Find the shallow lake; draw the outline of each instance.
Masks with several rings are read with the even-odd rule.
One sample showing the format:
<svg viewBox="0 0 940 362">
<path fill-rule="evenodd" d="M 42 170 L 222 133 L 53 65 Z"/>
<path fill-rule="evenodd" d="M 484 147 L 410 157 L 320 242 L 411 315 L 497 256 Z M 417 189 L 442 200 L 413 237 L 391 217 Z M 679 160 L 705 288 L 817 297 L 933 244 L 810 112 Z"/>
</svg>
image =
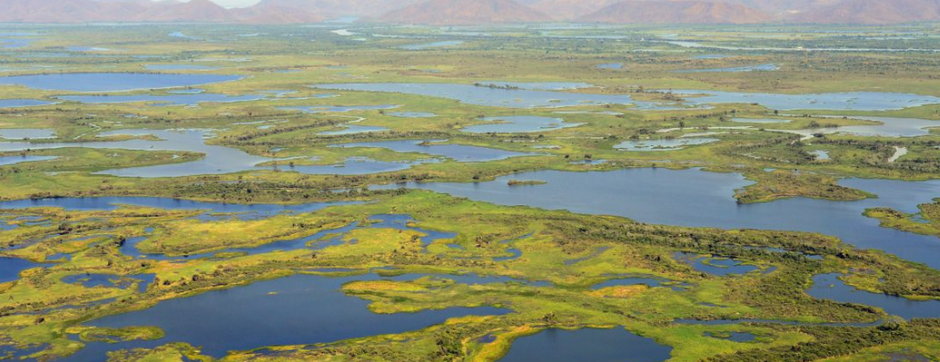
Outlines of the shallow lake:
<svg viewBox="0 0 940 362">
<path fill-rule="evenodd" d="M 333 112 L 340 113 L 356 111 L 381 110 L 386 110 L 398 108 L 398 105 L 365 105 L 363 106 L 313 106 L 291 107 L 278 107 L 278 109 L 285 110 L 292 110 L 301 111 L 305 113 L 329 113 Z"/>
<path fill-rule="evenodd" d="M 441 41 L 425 43 L 408 45 L 402 46 L 399 48 L 406 50 L 424 50 L 436 48 L 447 47 L 452 47 L 460 45 L 464 43 L 464 41 L 454 40 L 449 41 Z"/>
<path fill-rule="evenodd" d="M 508 353 L 501 361 L 556 361 L 560 362 L 577 361 L 664 361 L 669 359 L 672 348 L 658 343 L 651 339 L 638 336 L 620 327 L 611 329 L 591 329 L 569 330 L 551 329 L 540 332 L 534 335 L 522 337 L 514 341 Z"/>
<path fill-rule="evenodd" d="M 666 151 L 679 150 L 691 146 L 707 144 L 720 141 L 718 139 L 710 138 L 677 138 L 673 139 L 647 140 L 629 141 L 625 141 L 613 147 L 620 150 L 629 151 L 647 152 L 654 151 Z"/>
<path fill-rule="evenodd" d="M 0 77 L 0 85 L 18 85 L 41 90 L 59 90 L 79 92 L 111 92 L 195 86 L 241 79 L 241 76 L 205 74 L 163 74 L 141 73 L 63 73 L 59 74 L 44 74 L 13 76 Z"/>
<path fill-rule="evenodd" d="M 197 71 L 208 71 L 220 69 L 218 67 L 202 65 L 188 64 L 149 64 L 145 65 L 145 69 L 150 70 L 160 70 Z"/>
<path fill-rule="evenodd" d="M 68 101 L 72 101 L 90 104 L 105 104 L 128 103 L 146 102 L 166 106 L 195 106 L 202 102 L 227 103 L 262 100 L 265 96 L 255 95 L 231 96 L 222 94 L 195 92 L 190 93 L 185 93 L 166 95 L 150 95 L 146 94 L 132 95 L 85 95 L 57 96 L 56 98 Z"/>
<path fill-rule="evenodd" d="M 861 215 L 865 209 L 875 207 L 890 207 L 909 213 L 918 212 L 916 205 L 930 202 L 940 194 L 940 180 L 917 182 L 854 179 L 844 180 L 840 184 L 878 194 L 879 198 L 859 201 L 843 202 L 798 198 L 751 205 L 738 205 L 733 197 L 734 190 L 752 184 L 739 174 L 704 172 L 696 169 L 676 170 L 643 168 L 603 172 L 576 172 L 540 171 L 501 177 L 492 182 L 472 183 L 447 183 L 407 184 L 403 186 L 431 190 L 503 205 L 524 205 L 550 209 L 566 209 L 577 213 L 617 215 L 648 223 L 698 227 L 714 227 L 727 229 L 746 228 L 816 232 L 836 236 L 857 247 L 880 249 L 909 260 L 940 268 L 940 238 L 880 227 L 878 221 Z M 507 182 L 513 179 L 544 180 L 547 184 L 529 187 L 510 187 Z M 386 185 L 392 188 L 401 185 Z"/>
<path fill-rule="evenodd" d="M 363 175 L 405 170 L 419 164 L 436 162 L 436 160 L 422 160 L 411 162 L 378 161 L 364 158 L 355 157 L 346 160 L 342 163 L 330 165 L 314 165 L 287 167 L 281 167 L 281 170 L 294 171 L 306 174 L 321 175 L 326 174 L 349 175 Z"/>
<path fill-rule="evenodd" d="M 744 72 L 769 71 L 775 71 L 781 69 L 775 64 L 760 64 L 760 65 L 736 67 L 717 68 L 701 69 L 688 69 L 675 71 L 675 73 L 701 73 L 724 72 L 729 72 L 733 73 Z"/>
<path fill-rule="evenodd" d="M 434 113 L 424 112 L 389 112 L 388 115 L 396 117 L 405 118 L 432 118 L 438 115 Z"/>
<path fill-rule="evenodd" d="M 19 279 L 19 273 L 27 269 L 45 266 L 45 265 L 36 263 L 23 259 L 7 257 L 0 257 L 0 283 L 3 283 Z"/>
<path fill-rule="evenodd" d="M 50 160 L 58 158 L 54 156 L 0 156 L 0 166 L 14 165 L 17 164 L 29 162 L 43 161 Z"/>
<path fill-rule="evenodd" d="M 830 134 L 841 133 L 874 137 L 880 136 L 885 137 L 916 137 L 930 134 L 929 128 L 940 127 L 940 121 L 923 119 L 888 117 L 852 116 L 853 119 L 875 121 L 883 124 L 877 125 L 859 125 L 847 126 L 783 131 L 801 135 L 805 137 L 811 137 L 815 134 Z"/>
<path fill-rule="evenodd" d="M 4 139 L 13 140 L 36 139 L 48 139 L 55 138 L 55 132 L 50 129 L 0 129 L 0 138 Z"/>
<path fill-rule="evenodd" d="M 606 63 L 604 64 L 600 64 L 595 67 L 599 69 L 614 70 L 618 70 L 623 69 L 623 63 Z"/>
<path fill-rule="evenodd" d="M 940 300 L 915 301 L 900 297 L 863 291 L 847 285 L 838 278 L 840 274 L 823 274 L 813 277 L 813 286 L 806 292 L 816 298 L 833 300 L 838 302 L 859 304 L 880 307 L 889 314 L 899 316 L 906 319 L 919 318 L 940 318 Z"/>
<path fill-rule="evenodd" d="M 684 95 L 687 102 L 698 105 L 721 103 L 756 103 L 771 109 L 782 110 L 838 110 L 871 111 L 896 110 L 911 107 L 940 103 L 940 98 L 914 94 L 873 92 L 830 93 L 814 94 L 798 94 L 746 93 L 696 90 L 678 90 L 673 93 Z"/>
<path fill-rule="evenodd" d="M 472 133 L 521 133 L 544 132 L 579 126 L 580 124 L 566 123 L 564 119 L 559 118 L 532 116 L 502 116 L 498 117 L 486 117 L 481 120 L 494 123 L 469 126 L 462 129 L 462 131 Z"/>
<path fill-rule="evenodd" d="M 0 108 L 10 108 L 27 107 L 54 104 L 54 102 L 32 99 L 0 99 Z"/>
<path fill-rule="evenodd" d="M 410 331 L 441 323 L 450 318 L 469 315 L 503 315 L 507 310 L 489 307 L 471 308 L 455 308 L 383 315 L 368 311 L 368 301 L 346 295 L 339 290 L 343 284 L 358 280 L 377 280 L 382 278 L 372 275 L 336 278 L 308 275 L 298 275 L 269 281 L 264 281 L 232 289 L 213 291 L 190 297 L 164 301 L 149 309 L 101 318 L 86 324 L 105 327 L 142 326 L 160 326 L 166 333 L 166 337 L 158 341 L 136 342 L 112 344 L 92 343 L 68 360 L 101 360 L 107 351 L 146 346 L 150 347 L 180 341 L 202 346 L 202 352 L 220 358 L 229 350 L 245 350 L 274 345 L 308 344 L 330 342 L 353 338 Z"/>
<path fill-rule="evenodd" d="M 403 141 L 389 141 L 343 144 L 333 145 L 330 147 L 351 148 L 361 147 L 374 148 L 385 148 L 396 152 L 409 153 L 420 153 L 446 157 L 461 162 L 480 162 L 501 160 L 513 157 L 528 156 L 532 154 L 507 151 L 484 147 L 449 144 L 440 144 L 432 141 L 401 140 Z"/>
<path fill-rule="evenodd" d="M 333 135 L 348 135 L 368 133 L 387 131 L 389 128 L 374 126 L 365 126 L 357 125 L 348 124 L 342 125 L 342 129 L 333 131 L 327 131 L 318 133 L 318 135 L 330 136 Z"/>
</svg>

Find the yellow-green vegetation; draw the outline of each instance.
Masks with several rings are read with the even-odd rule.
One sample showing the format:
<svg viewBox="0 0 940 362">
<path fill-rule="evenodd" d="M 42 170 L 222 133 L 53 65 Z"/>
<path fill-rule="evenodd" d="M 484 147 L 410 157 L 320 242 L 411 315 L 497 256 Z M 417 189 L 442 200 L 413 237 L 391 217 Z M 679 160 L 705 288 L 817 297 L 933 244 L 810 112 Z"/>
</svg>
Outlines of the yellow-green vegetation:
<svg viewBox="0 0 940 362">
<path fill-rule="evenodd" d="M 928 235 L 940 236 L 940 198 L 932 203 L 919 205 L 920 213 L 912 214 L 908 214 L 889 208 L 873 208 L 865 211 L 865 216 L 871 217 L 880 220 L 883 227 L 888 227 L 910 232 Z"/>
</svg>

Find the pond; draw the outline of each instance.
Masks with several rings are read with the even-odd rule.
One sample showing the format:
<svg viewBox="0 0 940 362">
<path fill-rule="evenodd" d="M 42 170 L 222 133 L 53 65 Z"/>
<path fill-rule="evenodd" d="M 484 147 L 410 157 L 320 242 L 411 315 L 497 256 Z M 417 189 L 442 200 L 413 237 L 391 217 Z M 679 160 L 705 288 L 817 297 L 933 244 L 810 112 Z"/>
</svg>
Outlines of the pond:
<svg viewBox="0 0 940 362">
<path fill-rule="evenodd" d="M 740 275 L 748 273 L 759 269 L 757 266 L 744 264 L 736 260 L 725 258 L 708 257 L 703 255 L 681 252 L 677 252 L 672 256 L 677 260 L 691 266 L 697 271 L 719 276 Z"/>
<path fill-rule="evenodd" d="M 497 117 L 486 117 L 481 120 L 494 123 L 487 124 L 475 125 L 463 128 L 462 131 L 472 133 L 521 133 L 544 132 L 579 126 L 581 124 L 566 123 L 564 119 L 559 118 L 532 116 L 501 116 Z"/>
<path fill-rule="evenodd" d="M 599 69 L 614 70 L 618 70 L 623 69 L 624 66 L 623 63 L 607 63 L 603 64 L 600 64 L 595 67 Z"/>
<path fill-rule="evenodd" d="M 812 150 L 814 151 L 810 151 L 810 154 L 814 156 L 816 160 L 820 161 L 824 161 L 829 160 L 831 159 L 829 154 L 828 151 L 822 150 Z"/>
<path fill-rule="evenodd" d="M 669 359 L 672 348 L 655 342 L 654 340 L 636 335 L 622 328 L 618 327 L 611 329 L 585 329 L 573 330 L 549 329 L 530 336 L 522 337 L 514 341 L 505 357 L 500 360 L 505 362 L 520 361 L 538 361 L 542 362 L 555 361 L 561 362 L 576 361 L 664 361 Z"/>
<path fill-rule="evenodd" d="M 442 144 L 443 140 L 430 140 L 426 141 L 406 140 L 400 141 L 383 141 L 377 142 L 355 143 L 333 145 L 329 147 L 350 148 L 383 148 L 402 153 L 420 153 L 446 157 L 459 162 L 480 162 L 501 160 L 514 157 L 525 156 L 529 156 L 534 154 L 507 151 L 485 147 L 449 144 Z"/>
<path fill-rule="evenodd" d="M 691 137 L 689 138 L 678 138 L 670 139 L 626 141 L 614 146 L 617 149 L 625 151 L 647 152 L 654 151 L 665 151 L 680 150 L 690 146 L 700 145 L 718 142 L 720 139 L 710 138 L 697 138 Z"/>
<path fill-rule="evenodd" d="M 798 134 L 807 137 L 811 137 L 816 134 L 831 134 L 840 133 L 872 137 L 916 137 L 930 134 L 929 128 L 940 127 L 940 121 L 923 119 L 888 117 L 856 116 L 850 118 L 877 122 L 881 124 L 875 125 L 859 125 L 819 128 L 799 130 L 787 130 L 782 132 Z"/>
<path fill-rule="evenodd" d="M 421 160 L 410 162 L 382 161 L 378 161 L 365 158 L 355 157 L 348 159 L 341 163 L 330 165 L 296 165 L 292 167 L 281 167 L 282 170 L 299 172 L 304 174 L 319 175 L 333 174 L 338 175 L 364 175 L 406 170 L 416 165 L 437 162 L 437 160 Z"/>
<path fill-rule="evenodd" d="M 725 72 L 737 73 L 738 72 L 775 71 L 780 69 L 778 65 L 774 64 L 762 64 L 758 65 L 737 67 L 715 68 L 705 69 L 690 69 L 673 71 L 676 73 L 702 73 Z"/>
<path fill-rule="evenodd" d="M 402 46 L 399 48 L 406 50 L 424 50 L 436 48 L 447 47 L 452 47 L 460 45 L 464 43 L 464 41 L 454 40 L 449 41 L 441 41 L 425 43 L 408 45 Z"/>
<path fill-rule="evenodd" d="M 150 70 L 154 70 L 158 71 L 162 70 L 183 71 L 209 71 L 221 69 L 219 67 L 191 64 L 149 64 L 145 65 L 145 69 Z"/>
<path fill-rule="evenodd" d="M 564 209 L 579 213 L 623 216 L 641 222 L 669 225 L 731 229 L 745 228 L 815 232 L 836 236 L 857 247 L 880 249 L 909 260 L 940 268 L 940 241 L 937 237 L 910 233 L 878 226 L 880 221 L 862 216 L 865 209 L 876 207 L 889 207 L 908 213 L 918 213 L 916 205 L 930 202 L 940 194 L 940 180 L 918 182 L 854 179 L 843 180 L 839 184 L 877 194 L 880 198 L 845 202 L 797 198 L 757 204 L 739 205 L 733 197 L 735 190 L 751 184 L 739 174 L 705 172 L 697 169 L 675 170 L 645 168 L 600 172 L 577 172 L 543 171 L 524 173 L 502 177 L 490 182 L 468 183 L 437 183 L 388 185 L 383 188 L 408 187 L 421 188 L 503 205 L 522 205 L 551 209 Z M 544 180 L 546 184 L 529 187 L 512 187 L 507 184 L 512 179 Z"/>
<path fill-rule="evenodd" d="M 847 285 L 839 278 L 840 274 L 821 274 L 813 277 L 813 286 L 806 292 L 817 299 L 826 299 L 844 303 L 853 303 L 878 307 L 884 310 L 889 314 L 899 316 L 906 319 L 919 318 L 940 318 L 940 300 L 915 301 L 901 297 L 875 293 L 859 290 Z"/>
<path fill-rule="evenodd" d="M 0 99 L 0 108 L 13 108 L 28 107 L 44 105 L 54 104 L 54 102 L 32 99 Z"/>
<path fill-rule="evenodd" d="M 312 86 L 317 89 L 355 91 L 399 93 L 451 99 L 469 104 L 486 106 L 519 108 L 569 107 L 567 106 L 618 104 L 633 105 L 645 109 L 661 109 L 653 103 L 635 101 L 627 95 L 592 94 L 554 91 L 560 89 L 570 89 L 581 84 L 571 83 L 503 83 L 483 83 L 479 85 L 434 83 L 361 83 L 339 84 L 320 84 Z"/>
<path fill-rule="evenodd" d="M 394 109 L 400 107 L 399 105 L 364 105 L 362 106 L 312 106 L 290 107 L 278 107 L 278 109 L 285 110 L 292 110 L 315 114 L 318 113 L 340 113 L 356 111 L 385 110 Z"/>
<path fill-rule="evenodd" d="M 376 314 L 368 310 L 368 301 L 345 295 L 340 289 L 344 283 L 361 280 L 381 280 L 379 276 L 369 275 L 337 278 L 309 275 L 297 275 L 284 278 L 256 283 L 230 289 L 213 291 L 190 297 L 164 301 L 149 309 L 110 316 L 88 322 L 88 325 L 104 327 L 157 326 L 166 331 L 166 337 L 156 341 L 133 342 L 112 344 L 92 343 L 68 359 L 78 361 L 101 360 L 107 351 L 139 347 L 151 347 L 179 341 L 201 346 L 203 353 L 219 358 L 232 350 L 246 350 L 275 345 L 310 344 L 338 341 L 353 338 L 410 331 L 441 323 L 450 318 L 471 315 L 496 315 L 508 313 L 505 309 L 488 307 L 430 310 L 414 313 Z"/>
<path fill-rule="evenodd" d="M 50 129 L 0 129 L 0 139 L 16 140 L 35 139 L 50 139 L 55 138 L 55 131 Z"/>
<path fill-rule="evenodd" d="M 403 118 L 430 118 L 437 117 L 437 114 L 428 112 L 391 112 L 386 115 Z"/>
<path fill-rule="evenodd" d="M 242 76 L 205 74 L 167 74 L 145 73 L 60 73 L 58 74 L 41 74 L 0 77 L 0 85 L 16 85 L 43 90 L 57 90 L 79 92 L 112 92 L 169 88 L 194 86 L 231 81 L 242 79 Z"/>
<path fill-rule="evenodd" d="M 260 95 L 249 95 L 233 96 L 222 94 L 206 93 L 193 91 L 184 93 L 177 93 L 169 95 L 151 95 L 147 94 L 131 95 L 85 95 L 57 96 L 56 98 L 68 101 L 80 102 L 87 104 L 104 104 L 133 103 L 142 102 L 153 103 L 163 106 L 195 106 L 201 103 L 207 102 L 220 103 L 228 103 L 254 101 L 266 98 Z"/>
<path fill-rule="evenodd" d="M 341 125 L 342 129 L 337 130 L 333 131 L 327 131 L 318 133 L 318 135 L 330 136 L 341 135 L 348 135 L 368 133 L 388 131 L 388 128 L 375 126 L 365 126 L 349 124 Z"/>
<path fill-rule="evenodd" d="M 27 155 L 21 156 L 17 156 L 0 156 L 0 166 L 4 166 L 30 162 L 45 161 L 55 159 L 59 157 L 54 156 L 33 156 Z"/>
<path fill-rule="evenodd" d="M 0 257 L 0 283 L 5 283 L 19 279 L 20 272 L 29 269 L 47 266 L 46 264 L 35 263 L 28 260 L 18 258 L 6 257 Z"/>
</svg>

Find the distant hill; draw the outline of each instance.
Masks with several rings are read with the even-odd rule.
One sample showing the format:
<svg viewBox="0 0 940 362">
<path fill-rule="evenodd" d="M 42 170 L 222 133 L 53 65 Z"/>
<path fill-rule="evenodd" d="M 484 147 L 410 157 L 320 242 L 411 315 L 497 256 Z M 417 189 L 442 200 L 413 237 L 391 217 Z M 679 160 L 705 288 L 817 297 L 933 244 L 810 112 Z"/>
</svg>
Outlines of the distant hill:
<svg viewBox="0 0 940 362">
<path fill-rule="evenodd" d="M 573 20 L 597 11 L 605 7 L 619 2 L 624 0 L 596 0 L 592 1 L 576 0 L 531 0 L 526 4 L 546 14 L 554 14 L 554 18 L 561 20 Z"/>
<path fill-rule="evenodd" d="M 422 0 L 264 0 L 254 7 L 274 7 L 299 9 L 308 12 L 315 13 L 327 18 L 333 18 L 346 16 L 367 17 L 377 17 L 394 10 L 400 9 Z"/>
<path fill-rule="evenodd" d="M 846 0 L 830 5 L 792 15 L 786 18 L 787 22 L 804 23 L 853 24 L 887 24 L 922 21 L 940 21 L 940 0 Z"/>
<path fill-rule="evenodd" d="M 428 0 L 387 13 L 377 19 L 384 22 L 411 24 L 446 25 L 486 24 L 509 23 L 540 22 L 549 21 L 553 19 L 539 11 L 512 0 Z"/>
<path fill-rule="evenodd" d="M 0 22 L 45 23 L 121 22 L 205 22 L 234 23 L 239 22 L 262 23 L 295 23 L 318 22 L 324 19 L 318 15 L 305 10 L 265 5 L 263 3 L 248 9 L 226 9 L 209 0 L 194 0 L 187 2 L 166 1 L 154 2 L 147 0 L 0 0 Z"/>
<path fill-rule="evenodd" d="M 344 16 L 360 17 L 365 20 L 404 24 L 459 25 L 567 21 L 651 24 L 709 24 L 790 23 L 851 24 L 890 24 L 926 21 L 940 21 L 940 0 L 264 0 L 249 8 L 226 9 L 209 0 L 176 1 L 126 0 L 0 0 L 0 22 L 15 23 L 152 22 L 188 22 L 272 24 L 313 23 Z"/>
<path fill-rule="evenodd" d="M 768 22 L 772 20 L 771 16 L 761 11 L 739 4 L 730 3 L 688 0 L 665 1 L 643 0 L 627 0 L 603 8 L 590 14 L 583 16 L 579 20 L 589 22 L 620 23 L 671 24 L 747 24 Z"/>
</svg>

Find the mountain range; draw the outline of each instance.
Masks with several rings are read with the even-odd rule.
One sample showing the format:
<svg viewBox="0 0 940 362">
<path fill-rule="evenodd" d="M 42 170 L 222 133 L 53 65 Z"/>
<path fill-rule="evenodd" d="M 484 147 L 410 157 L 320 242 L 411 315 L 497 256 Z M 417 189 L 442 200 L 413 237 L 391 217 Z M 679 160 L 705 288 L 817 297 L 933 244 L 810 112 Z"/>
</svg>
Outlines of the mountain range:
<svg viewBox="0 0 940 362">
<path fill-rule="evenodd" d="M 226 9 L 209 0 L 192 0 L 185 2 L 170 0 L 156 2 L 149 0 L 0 0 L 0 22 L 48 23 L 123 22 L 197 22 L 274 24 L 297 23 L 313 23 L 339 17 L 356 17 L 363 21 L 407 24 L 462 25 L 497 23 L 576 22 L 666 24 L 721 24 L 782 23 L 859 24 L 886 24 L 940 20 L 940 0 L 263 0 L 253 7 Z"/>
</svg>

